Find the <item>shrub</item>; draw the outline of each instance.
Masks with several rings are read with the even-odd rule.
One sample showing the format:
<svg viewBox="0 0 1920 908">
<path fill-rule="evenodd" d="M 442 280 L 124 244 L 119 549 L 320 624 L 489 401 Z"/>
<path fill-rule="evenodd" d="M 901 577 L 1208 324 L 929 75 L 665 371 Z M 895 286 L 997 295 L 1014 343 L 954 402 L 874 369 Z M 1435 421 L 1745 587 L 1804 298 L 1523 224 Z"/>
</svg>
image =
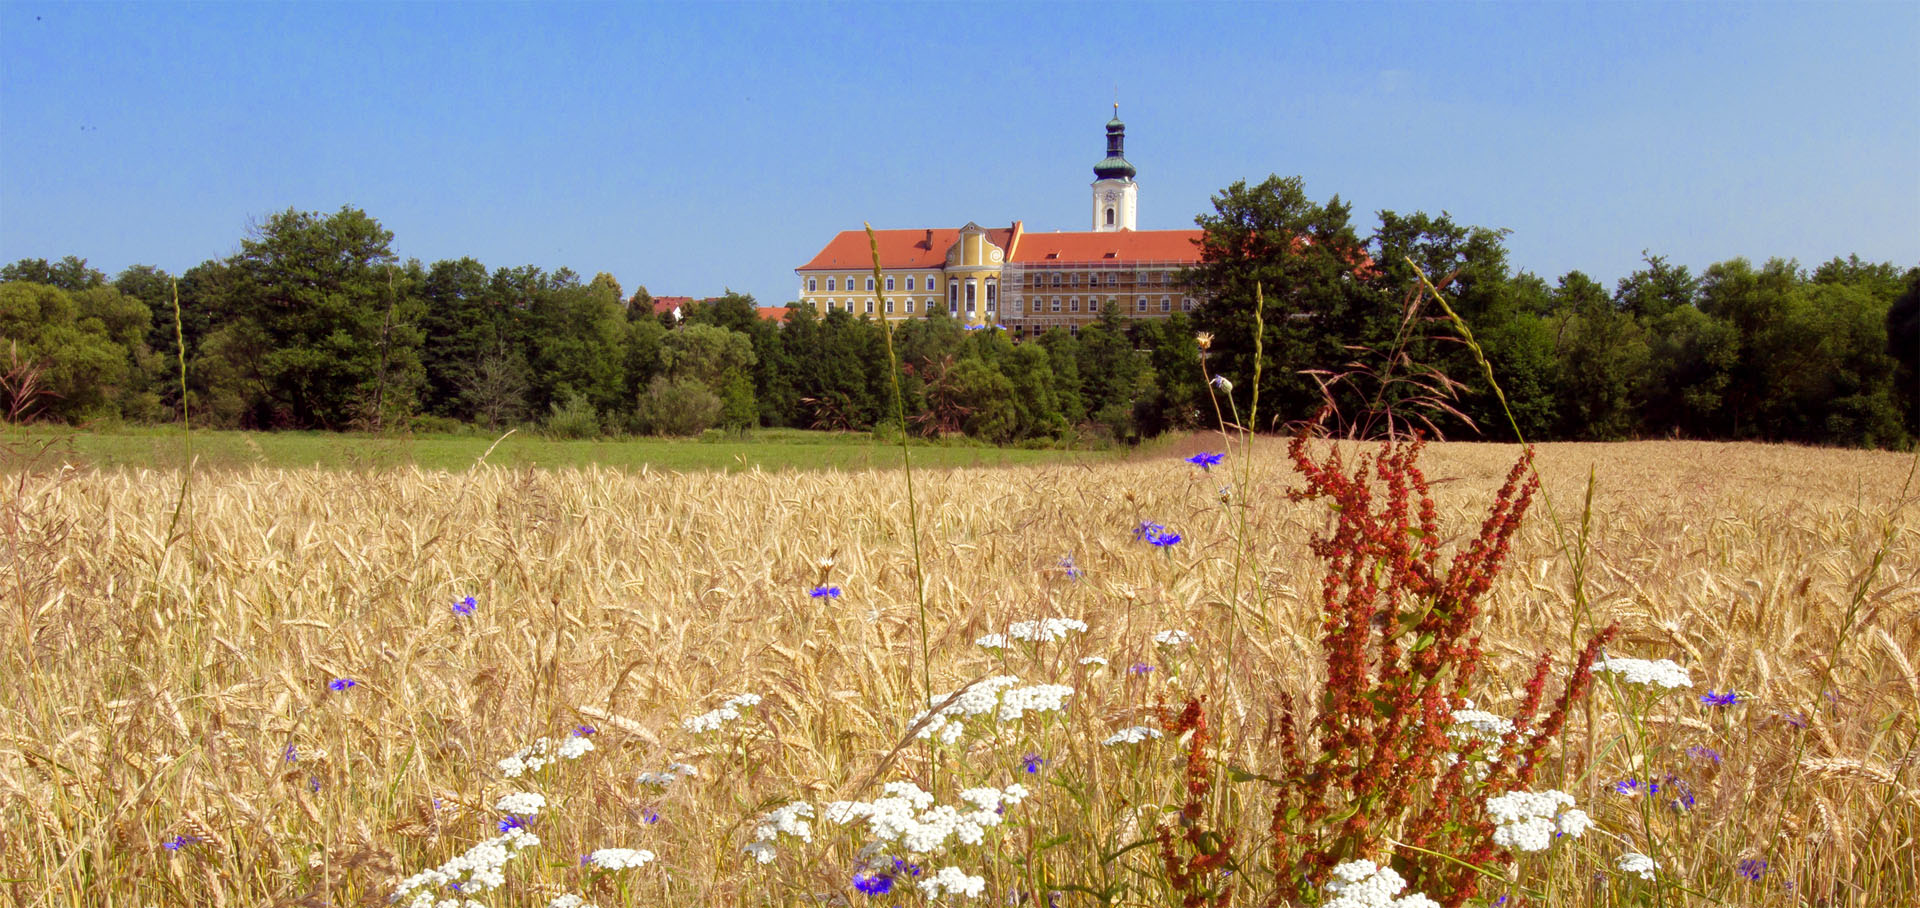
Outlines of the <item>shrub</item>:
<svg viewBox="0 0 1920 908">
<path fill-rule="evenodd" d="M 564 403 L 555 402 L 543 427 L 546 434 L 558 438 L 578 439 L 599 437 L 603 432 L 598 412 L 585 395 L 574 392 L 568 395 Z"/>
<path fill-rule="evenodd" d="M 697 379 L 689 377 L 675 378 L 655 377 L 639 401 L 639 422 L 644 430 L 654 434 L 685 437 L 699 435 L 717 422 L 722 410 L 722 400 Z"/>
</svg>

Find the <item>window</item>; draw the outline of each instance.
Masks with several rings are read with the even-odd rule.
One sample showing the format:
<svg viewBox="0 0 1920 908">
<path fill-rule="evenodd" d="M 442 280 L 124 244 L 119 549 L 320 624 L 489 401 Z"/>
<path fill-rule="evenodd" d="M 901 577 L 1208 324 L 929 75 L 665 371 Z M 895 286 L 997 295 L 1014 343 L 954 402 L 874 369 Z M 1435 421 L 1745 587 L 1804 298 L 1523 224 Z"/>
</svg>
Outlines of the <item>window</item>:
<svg viewBox="0 0 1920 908">
<path fill-rule="evenodd" d="M 890 275 L 885 278 L 885 290 L 891 292 L 895 290 L 895 278 Z"/>
<path fill-rule="evenodd" d="M 912 298 L 905 299 L 904 309 L 905 313 L 912 314 L 915 310 L 915 302 Z"/>
<path fill-rule="evenodd" d="M 1159 273 L 1159 282 L 1162 284 L 1166 284 L 1170 282 L 1170 272 L 1164 271 Z"/>
<path fill-rule="evenodd" d="M 1108 206 L 1105 211 L 1105 222 L 1106 226 L 1111 227 L 1115 225 L 1115 211 L 1113 207 Z"/>
<path fill-rule="evenodd" d="M 895 312 L 895 303 L 893 299 L 889 298 L 886 301 L 885 312 L 890 315 Z M 888 282 L 892 282 L 890 278 Z"/>
<path fill-rule="evenodd" d="M 865 290 L 869 291 L 873 291 L 875 287 L 874 279 L 870 276 L 865 278 Z"/>
<path fill-rule="evenodd" d="M 1076 312 L 1080 311 L 1080 301 L 1078 297 L 1075 297 L 1069 300 L 1069 312 Z"/>
<path fill-rule="evenodd" d="M 1051 299 L 1051 311 L 1056 313 L 1061 311 L 1061 300 L 1058 296 Z"/>
<path fill-rule="evenodd" d="M 1051 275 L 1051 286 L 1056 288 L 1062 286 L 1062 275 L 1056 272 Z"/>
<path fill-rule="evenodd" d="M 997 312 L 997 280 L 989 279 L 985 282 L 986 296 L 985 312 Z"/>
<path fill-rule="evenodd" d="M 1144 297 L 1138 297 L 1136 300 L 1136 311 L 1144 313 L 1148 310 L 1148 300 Z"/>
<path fill-rule="evenodd" d="M 807 293 L 817 293 L 817 278 L 813 277 L 809 277 L 807 280 Z"/>
<path fill-rule="evenodd" d="M 1069 276 L 1069 286 L 1077 287 L 1080 283 L 1081 276 L 1077 271 Z"/>
<path fill-rule="evenodd" d="M 830 293 L 837 289 L 836 278 L 830 276 L 827 280 L 827 289 Z"/>
<path fill-rule="evenodd" d="M 976 280 L 970 279 L 966 282 L 966 310 L 969 315 L 974 314 L 977 310 L 977 298 L 978 286 Z"/>
<path fill-rule="evenodd" d="M 1108 272 L 1106 282 L 1107 286 L 1117 286 L 1118 282 L 1118 273 Z"/>
<path fill-rule="evenodd" d="M 1191 298 L 1185 298 L 1182 302 L 1182 311 L 1192 311 L 1194 308 L 1195 301 Z"/>
<path fill-rule="evenodd" d="M 865 314 L 873 314 L 875 310 L 874 300 L 870 297 L 865 300 Z"/>
<path fill-rule="evenodd" d="M 905 288 L 907 291 L 911 291 L 915 289 L 915 277 L 910 275 L 906 277 Z"/>
<path fill-rule="evenodd" d="M 958 284 L 950 280 L 948 283 L 948 303 L 950 315 L 957 315 L 959 311 L 958 294 Z"/>
<path fill-rule="evenodd" d="M 1019 313 L 1023 311 L 1023 305 L 1022 298 L 1017 297 L 1012 300 L 1012 312 Z"/>
<path fill-rule="evenodd" d="M 1163 297 L 1161 300 L 1161 305 L 1160 307 L 1162 312 L 1171 312 L 1171 302 L 1169 298 Z"/>
</svg>

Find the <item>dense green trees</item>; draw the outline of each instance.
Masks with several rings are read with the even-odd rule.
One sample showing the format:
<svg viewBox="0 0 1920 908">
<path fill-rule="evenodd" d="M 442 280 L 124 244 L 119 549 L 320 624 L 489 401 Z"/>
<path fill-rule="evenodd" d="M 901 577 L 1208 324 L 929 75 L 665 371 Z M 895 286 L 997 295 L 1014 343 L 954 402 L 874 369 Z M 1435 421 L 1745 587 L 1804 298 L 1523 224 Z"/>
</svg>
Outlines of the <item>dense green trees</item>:
<svg viewBox="0 0 1920 908">
<path fill-rule="evenodd" d="M 1265 301 L 1260 426 L 1322 418 L 1350 433 L 1423 426 L 1456 437 L 1598 439 L 1670 435 L 1900 447 L 1920 433 L 1920 269 L 1837 258 L 1808 271 L 1791 261 L 1730 259 L 1695 274 L 1654 254 L 1610 291 L 1577 270 L 1550 280 L 1510 267 L 1500 231 L 1457 224 L 1446 214 L 1381 212 L 1366 236 L 1338 197 L 1316 203 L 1296 177 L 1227 187 L 1203 217 L 1203 262 L 1186 276 L 1200 310 L 1137 321 L 1111 309 L 1077 332 L 1057 329 L 1020 344 L 998 330 L 966 330 L 940 309 L 894 326 L 906 432 L 965 435 L 992 442 L 1135 440 L 1216 423 L 1215 400 L 1245 411 L 1252 398 L 1254 288 Z M 796 305 L 781 324 L 765 319 L 752 297 L 730 293 L 657 317 L 644 287 L 626 299 L 613 277 L 521 266 L 491 270 L 476 260 L 399 261 L 389 231 L 358 208 L 326 214 L 288 210 L 266 219 L 230 258 L 203 262 L 178 277 L 138 264 L 110 280 L 79 257 L 22 260 L 0 269 L 0 413 L 73 422 L 176 419 L 180 402 L 175 296 L 195 422 L 220 426 L 383 429 L 529 426 L 570 437 L 636 431 L 680 435 L 766 426 L 867 430 L 895 423 L 885 328 L 869 318 Z M 1441 287 L 1458 323 L 1422 292 L 1422 275 Z M 1207 374 L 1233 381 L 1232 402 L 1211 395 Z M 1480 360 L 1486 358 L 1505 398 L 1495 395 Z"/>
</svg>

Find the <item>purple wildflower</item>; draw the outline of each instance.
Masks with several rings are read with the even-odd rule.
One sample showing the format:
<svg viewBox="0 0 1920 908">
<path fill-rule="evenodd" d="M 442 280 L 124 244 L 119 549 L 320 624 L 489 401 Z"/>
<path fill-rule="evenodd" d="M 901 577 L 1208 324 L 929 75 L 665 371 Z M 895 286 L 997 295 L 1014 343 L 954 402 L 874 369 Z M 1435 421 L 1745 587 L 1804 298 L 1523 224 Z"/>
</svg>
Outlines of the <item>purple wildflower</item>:
<svg viewBox="0 0 1920 908">
<path fill-rule="evenodd" d="M 1202 452 L 1184 460 L 1201 468 L 1206 471 L 1210 471 L 1211 467 L 1221 463 L 1224 455 L 1220 453 Z"/>
<path fill-rule="evenodd" d="M 856 874 L 853 878 L 853 884 L 857 891 L 870 895 L 876 895 L 889 893 L 894 885 L 892 876 L 884 874 Z"/>
<path fill-rule="evenodd" d="M 341 692 L 353 687 L 358 683 L 355 680 L 347 678 L 338 678 L 328 683 L 330 689 L 337 692 Z"/>
<path fill-rule="evenodd" d="M 1711 690 L 1699 698 L 1703 704 L 1719 707 L 1736 705 L 1739 701 L 1736 691 L 1729 689 L 1724 694 Z"/>
<path fill-rule="evenodd" d="M 451 607 L 454 614 L 463 616 L 470 615 L 474 612 L 477 607 L 477 602 L 474 596 L 467 596 L 454 603 Z"/>
<path fill-rule="evenodd" d="M 841 589 L 836 586 L 818 586 L 809 590 L 809 596 L 816 599 L 823 598 L 829 598 L 836 599 L 841 596 Z"/>
</svg>

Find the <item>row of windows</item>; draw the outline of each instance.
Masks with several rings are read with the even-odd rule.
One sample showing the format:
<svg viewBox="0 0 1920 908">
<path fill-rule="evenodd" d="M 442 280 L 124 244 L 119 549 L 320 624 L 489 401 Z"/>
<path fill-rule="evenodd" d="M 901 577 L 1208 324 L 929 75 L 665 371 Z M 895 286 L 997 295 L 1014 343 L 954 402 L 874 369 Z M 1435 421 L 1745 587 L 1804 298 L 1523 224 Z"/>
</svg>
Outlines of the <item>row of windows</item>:
<svg viewBox="0 0 1920 908">
<path fill-rule="evenodd" d="M 1054 297 L 1049 300 L 1044 298 L 1037 298 L 1032 301 L 1032 311 L 1037 312 L 1047 311 L 1062 312 L 1062 298 Z M 1081 300 L 1077 296 L 1066 300 L 1066 312 L 1081 312 Z M 1146 312 L 1150 310 L 1151 301 L 1145 297 L 1138 297 L 1135 302 L 1135 312 Z M 1172 312 L 1172 301 L 1170 297 L 1162 297 L 1159 301 L 1159 312 Z M 1186 298 L 1181 301 L 1181 311 L 1192 311 L 1195 307 L 1195 299 Z M 1101 301 L 1097 299 L 1087 299 L 1086 312 L 1098 311 Z M 1018 312 L 1022 310 L 1022 301 L 1017 298 L 1012 301 L 1012 311 Z M 1109 297 L 1105 302 L 1117 304 L 1117 300 Z"/>
<path fill-rule="evenodd" d="M 1046 273 L 1029 272 L 1024 282 L 1025 286 L 1035 288 L 1046 286 L 1056 287 L 1067 286 L 1080 286 L 1083 282 L 1088 286 L 1100 286 L 1102 274 L 1073 272 L 1069 273 L 1054 272 Z M 1149 272 L 1139 272 L 1136 283 L 1158 283 L 1164 285 L 1171 283 L 1171 271 Z M 1108 271 L 1104 273 L 1106 286 L 1119 286 L 1121 276 L 1119 272 Z"/>
<path fill-rule="evenodd" d="M 1063 301 L 1061 297 L 1038 298 L 1031 301 L 1031 312 L 1082 312 L 1082 300 L 1076 296 Z M 829 299 L 824 301 L 825 309 L 830 311 L 839 308 L 849 312 L 861 311 L 862 305 L 866 314 L 875 314 L 875 300 L 869 298 L 862 300 L 850 299 L 843 301 Z M 950 288 L 948 307 L 950 314 L 958 315 L 962 306 L 956 288 Z M 989 284 L 984 306 L 985 312 L 998 312 L 994 286 Z M 1144 313 L 1152 311 L 1152 301 L 1144 296 L 1135 300 L 1135 312 Z M 970 291 L 965 299 L 965 309 L 970 315 L 978 310 L 976 297 Z M 1158 302 L 1158 311 L 1164 313 L 1174 311 L 1171 297 L 1162 297 Z M 909 298 L 901 301 L 901 311 L 912 315 L 916 310 L 916 300 Z M 1180 310 L 1190 312 L 1196 308 L 1196 301 L 1190 297 L 1181 301 Z M 1087 299 L 1085 309 L 1088 313 L 1097 311 L 1101 303 L 1099 299 Z M 1010 312 L 1021 313 L 1026 305 L 1017 297 L 1011 303 Z M 890 298 L 884 301 L 885 313 L 892 314 L 896 312 L 896 301 Z M 926 298 L 924 302 L 924 311 L 932 311 L 935 304 L 935 298 Z M 1104 302 L 1117 304 L 1117 300 L 1110 298 Z"/>
<path fill-rule="evenodd" d="M 825 280 L 825 288 L 828 293 L 840 290 L 841 280 L 834 276 L 828 276 Z M 814 276 L 807 277 L 806 292 L 810 294 L 819 292 L 819 278 Z M 938 290 L 937 277 L 928 274 L 922 280 L 925 290 Z M 855 291 L 859 276 L 848 275 L 844 280 L 845 291 Z M 909 275 L 904 278 L 904 289 L 908 291 L 916 290 L 916 276 Z M 885 278 L 885 291 L 892 292 L 896 290 L 896 277 L 888 274 Z M 869 275 L 864 277 L 864 290 L 869 291 L 876 289 L 873 277 Z"/>
</svg>

